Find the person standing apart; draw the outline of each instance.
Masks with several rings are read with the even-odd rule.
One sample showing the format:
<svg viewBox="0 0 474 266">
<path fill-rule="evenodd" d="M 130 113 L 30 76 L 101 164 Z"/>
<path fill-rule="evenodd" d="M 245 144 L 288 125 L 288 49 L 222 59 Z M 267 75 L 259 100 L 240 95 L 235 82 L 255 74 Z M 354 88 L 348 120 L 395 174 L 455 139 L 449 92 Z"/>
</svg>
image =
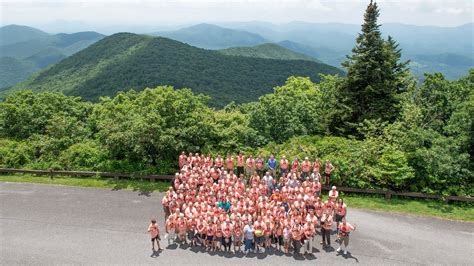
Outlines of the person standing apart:
<svg viewBox="0 0 474 266">
<path fill-rule="evenodd" d="M 267 163 L 268 171 L 269 171 L 271 176 L 274 177 L 276 177 L 276 173 L 277 161 L 274 157 L 273 153 L 268 160 Z"/>
<path fill-rule="evenodd" d="M 161 251 L 160 242 L 159 242 L 161 239 L 159 235 L 159 229 L 155 219 L 152 219 L 150 224 L 148 228 L 148 232 L 150 232 L 152 245 L 152 251 L 155 252 L 155 247 L 154 243 L 156 242 L 158 250 L 159 251 Z"/>
<path fill-rule="evenodd" d="M 325 180 L 324 184 L 329 186 L 330 182 L 331 173 L 335 168 L 328 159 L 327 161 L 326 159 L 325 170 Z"/>
<path fill-rule="evenodd" d="M 349 235 L 351 231 L 355 231 L 356 227 L 356 224 L 352 225 L 346 222 L 346 221 L 345 217 L 342 222 L 339 226 L 339 241 L 340 245 L 338 249 L 337 248 L 337 252 L 344 251 L 344 255 L 347 255 L 349 242 Z"/>
</svg>

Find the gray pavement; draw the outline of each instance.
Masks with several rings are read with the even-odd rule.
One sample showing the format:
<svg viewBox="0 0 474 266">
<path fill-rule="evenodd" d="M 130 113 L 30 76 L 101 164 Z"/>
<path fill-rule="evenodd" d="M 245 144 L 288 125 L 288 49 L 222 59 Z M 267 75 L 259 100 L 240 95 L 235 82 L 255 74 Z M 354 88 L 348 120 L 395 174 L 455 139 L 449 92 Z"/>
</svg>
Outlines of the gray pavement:
<svg viewBox="0 0 474 266">
<path fill-rule="evenodd" d="M 66 186 L 10 183 L 0 183 L 0 264 L 5 265 L 25 264 L 34 265 L 80 264 L 113 264 L 128 265 L 147 264 L 182 265 L 253 265 L 328 264 L 395 265 L 474 265 L 474 224 L 422 217 L 408 216 L 348 208 L 348 221 L 358 225 L 357 231 L 351 235 L 350 248 L 351 253 L 347 256 L 340 255 L 335 252 L 322 250 L 318 243 L 313 257 L 294 257 L 281 254 L 263 254 L 249 256 L 206 253 L 197 248 L 188 248 L 172 246 L 160 253 L 152 254 L 147 228 L 150 218 L 156 217 L 160 225 L 164 223 L 161 205 L 161 193 L 146 194 L 134 191 L 70 187 Z M 162 247 L 166 247 L 166 240 L 161 240 Z"/>
</svg>

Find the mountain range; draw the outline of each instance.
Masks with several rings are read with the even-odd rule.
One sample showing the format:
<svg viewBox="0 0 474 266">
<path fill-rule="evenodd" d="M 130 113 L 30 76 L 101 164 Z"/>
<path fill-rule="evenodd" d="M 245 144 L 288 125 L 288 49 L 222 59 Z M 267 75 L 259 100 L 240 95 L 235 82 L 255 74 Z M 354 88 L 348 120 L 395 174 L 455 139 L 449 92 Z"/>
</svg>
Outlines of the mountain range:
<svg viewBox="0 0 474 266">
<path fill-rule="evenodd" d="M 161 85 L 170 85 L 176 88 L 190 88 L 196 93 L 201 93 L 211 96 L 210 106 L 221 107 L 233 101 L 240 103 L 257 100 L 261 96 L 272 91 L 274 86 L 283 84 L 288 77 L 293 75 L 310 77 L 315 82 L 319 80 L 319 73 L 344 75 L 341 70 L 335 67 L 312 60 L 273 59 L 257 57 L 227 55 L 222 51 L 208 50 L 196 47 L 163 37 L 156 37 L 126 33 L 119 33 L 107 37 L 49 67 L 42 71 L 35 74 L 25 81 L 18 84 L 5 92 L 22 89 L 62 91 L 69 95 L 80 96 L 87 100 L 96 100 L 101 96 L 113 96 L 119 91 L 133 88 L 139 90 L 149 87 L 155 87 Z"/>
<path fill-rule="evenodd" d="M 172 38 L 198 47 L 212 49 L 220 49 L 239 46 L 254 46 L 269 42 L 277 44 L 295 52 L 304 54 L 334 66 L 339 67 L 354 46 L 359 31 L 361 26 L 352 24 L 294 22 L 283 24 L 274 24 L 266 22 L 236 22 L 234 23 L 220 23 L 219 26 L 206 24 L 200 24 L 172 31 L 156 32 L 151 34 Z M 467 74 L 468 70 L 474 66 L 473 60 L 474 24 L 470 23 L 457 27 L 418 26 L 395 23 L 381 24 L 381 30 L 384 36 L 392 36 L 400 45 L 403 60 L 411 60 L 410 67 L 415 76 L 422 79 L 424 72 L 442 72 L 450 79 L 455 79 Z M 453 57 L 453 60 L 439 60 L 448 57 Z"/>
<path fill-rule="evenodd" d="M 219 55 L 267 59 L 292 60 L 301 60 L 338 66 L 344 61 L 354 45 L 360 26 L 350 24 L 294 22 L 283 24 L 275 24 L 264 22 L 235 22 L 216 25 L 206 24 L 199 24 L 174 30 L 152 32 L 148 35 L 167 37 L 196 47 L 216 50 Z M 474 24 L 467 24 L 457 27 L 441 27 L 394 24 L 382 24 L 381 29 L 384 36 L 392 35 L 402 48 L 402 60 L 412 60 L 409 66 L 416 77 L 422 80 L 424 72 L 441 72 L 449 79 L 455 79 L 465 75 L 469 69 L 473 67 L 473 39 Z M 0 91 L 24 80 L 37 71 L 50 67 L 55 68 L 54 64 L 100 40 L 106 36 L 96 32 L 87 32 L 50 34 L 35 28 L 16 25 L 0 27 Z M 32 83 L 33 77 L 26 83 L 36 88 L 43 86 Z M 95 98 L 99 95 L 87 95 L 79 92 L 87 98 Z M 187 86 L 194 85 L 200 82 L 186 82 Z M 198 90 L 202 90 L 202 84 L 198 84 Z M 34 77 L 44 75 L 40 73 Z M 182 84 L 176 80 L 175 84 Z M 237 101 L 244 101 L 241 97 Z M 14 88 L 23 87 L 18 85 Z"/>
<path fill-rule="evenodd" d="M 15 25 L 9 25 L 0 28 L 0 78 L 0 88 L 7 87 L 13 85 L 29 76 L 30 74 L 35 72 L 59 61 L 87 47 L 91 44 L 103 38 L 104 35 L 94 32 L 81 32 L 70 34 L 61 33 L 52 35 L 37 29 L 25 26 Z"/>
</svg>

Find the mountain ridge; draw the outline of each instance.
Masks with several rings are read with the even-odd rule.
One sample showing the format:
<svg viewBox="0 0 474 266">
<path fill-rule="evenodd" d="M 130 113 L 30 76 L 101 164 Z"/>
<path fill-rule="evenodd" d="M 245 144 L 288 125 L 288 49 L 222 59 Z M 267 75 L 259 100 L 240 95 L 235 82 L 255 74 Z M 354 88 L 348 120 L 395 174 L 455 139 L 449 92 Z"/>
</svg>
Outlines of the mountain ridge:
<svg viewBox="0 0 474 266">
<path fill-rule="evenodd" d="M 155 87 L 161 85 L 170 85 L 176 88 L 190 88 L 196 93 L 203 93 L 212 97 L 211 106 L 221 107 L 232 101 L 239 103 L 252 101 L 264 94 L 272 91 L 273 86 L 282 85 L 289 76 L 296 75 L 309 76 L 315 81 L 319 81 L 319 73 L 334 74 L 344 74 L 340 69 L 324 64 L 310 61 L 266 59 L 237 56 L 227 56 L 216 51 L 199 48 L 163 37 L 156 37 L 126 33 L 118 33 L 104 39 L 48 68 L 26 81 L 9 90 L 30 89 L 37 91 L 48 90 L 62 91 L 69 95 L 80 96 L 87 100 L 96 100 L 101 96 L 111 96 L 121 90 L 135 89 L 141 90 L 147 87 Z"/>
</svg>

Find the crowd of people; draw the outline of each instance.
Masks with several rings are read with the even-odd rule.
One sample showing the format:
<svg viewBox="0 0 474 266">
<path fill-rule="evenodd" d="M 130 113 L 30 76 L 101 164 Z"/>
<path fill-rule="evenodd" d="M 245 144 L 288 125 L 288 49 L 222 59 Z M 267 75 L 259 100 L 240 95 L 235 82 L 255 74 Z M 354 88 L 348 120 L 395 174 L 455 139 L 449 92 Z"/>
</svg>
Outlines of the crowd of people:
<svg viewBox="0 0 474 266">
<path fill-rule="evenodd" d="M 339 195 L 336 187 L 332 186 L 326 201 L 322 199 L 321 190 L 322 183 L 329 186 L 331 174 L 335 168 L 329 160 L 324 163 L 323 177 L 320 173 L 321 163 L 318 158 L 312 163 L 307 156 L 302 162 L 295 158 L 291 163 L 283 156 L 278 162 L 272 154 L 266 161 L 261 155 L 254 159 L 251 154 L 246 158 L 242 153 L 235 157 L 228 155 L 225 159 L 218 155 L 215 159 L 210 155 L 191 154 L 187 155 L 183 152 L 179 157 L 180 172 L 176 173 L 171 186 L 162 199 L 165 215 L 165 228 L 168 245 L 172 242 L 194 246 L 199 245 L 209 251 L 242 252 L 254 252 L 261 253 L 270 249 L 275 249 L 286 253 L 303 254 L 311 254 L 318 239 L 323 248 L 331 247 L 331 231 L 336 230 L 338 246 L 337 252 L 348 252 L 349 234 L 357 227 L 346 222 L 347 206 Z M 156 221 L 152 221 L 149 228 L 152 238 L 152 247 L 154 251 L 154 242 L 159 242 L 160 237 Z"/>
</svg>

